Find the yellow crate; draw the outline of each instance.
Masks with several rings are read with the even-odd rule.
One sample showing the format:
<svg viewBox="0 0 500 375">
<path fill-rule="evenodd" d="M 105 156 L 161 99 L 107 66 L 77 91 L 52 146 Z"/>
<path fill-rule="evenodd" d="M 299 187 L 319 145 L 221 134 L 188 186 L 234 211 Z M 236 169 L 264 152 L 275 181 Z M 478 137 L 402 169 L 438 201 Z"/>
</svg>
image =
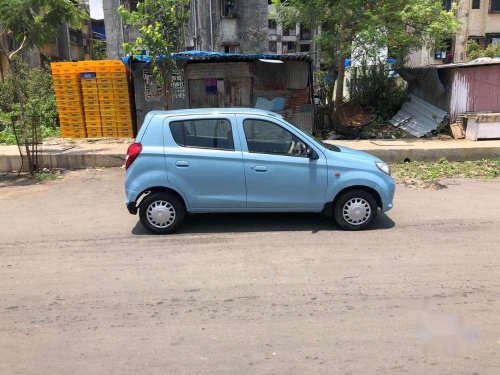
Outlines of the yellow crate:
<svg viewBox="0 0 500 375">
<path fill-rule="evenodd" d="M 100 92 L 99 95 L 99 100 L 100 102 L 105 101 L 114 101 L 114 94 L 112 93 L 108 93 Z"/>
<path fill-rule="evenodd" d="M 101 122 L 100 118 L 98 119 L 86 119 L 86 127 L 91 127 L 95 128 L 97 127 L 101 128 Z"/>
<path fill-rule="evenodd" d="M 117 129 L 118 132 L 132 132 L 133 130 L 132 124 L 128 125 L 130 126 L 117 125 L 116 129 Z"/>
<path fill-rule="evenodd" d="M 88 96 L 83 98 L 83 105 L 87 108 L 91 110 L 99 110 L 99 97 L 92 97 Z"/>
<path fill-rule="evenodd" d="M 113 82 L 113 78 L 105 76 L 100 75 L 98 76 L 97 77 L 97 81 L 99 85 L 104 84 L 112 84 Z"/>
<path fill-rule="evenodd" d="M 111 114 L 101 113 L 101 121 L 102 125 L 113 124 L 114 127 L 116 124 L 116 118 L 114 114 L 115 113 Z"/>
<path fill-rule="evenodd" d="M 100 105 L 103 106 L 113 106 L 114 108 L 115 104 L 115 100 L 109 100 L 103 99 L 105 100 L 99 100 Z"/>
<path fill-rule="evenodd" d="M 128 82 L 115 82 L 117 81 L 113 82 L 113 88 L 116 90 L 127 90 L 128 93 L 129 85 L 128 87 Z"/>
<path fill-rule="evenodd" d="M 130 114 L 122 113 L 117 113 L 115 117 L 118 124 L 119 123 L 123 123 L 125 124 L 132 123 L 132 117 Z"/>
<path fill-rule="evenodd" d="M 117 133 L 117 137 L 124 138 L 134 138 L 134 132 L 132 130 L 128 131 L 122 131 L 118 130 Z"/>
<path fill-rule="evenodd" d="M 82 88 L 97 88 L 97 80 L 94 78 L 90 79 L 81 79 L 80 81 Z"/>
<path fill-rule="evenodd" d="M 129 96 L 129 89 L 127 88 L 119 89 L 121 88 L 115 88 L 113 91 L 114 96 L 117 98 L 121 98 L 125 99 L 126 97 L 128 100 Z"/>
<path fill-rule="evenodd" d="M 86 107 L 85 109 L 85 116 L 94 116 L 99 117 L 100 115 L 100 109 L 90 109 L 89 107 L 88 111 Z"/>
<path fill-rule="evenodd" d="M 68 105 L 58 105 L 57 108 L 59 114 L 62 115 L 70 115 L 77 114 L 83 116 L 83 110 L 80 106 Z"/>
<path fill-rule="evenodd" d="M 57 85 L 70 83 L 74 84 L 79 85 L 79 79 L 76 75 L 72 75 L 63 74 L 59 75 L 52 76 L 53 81 L 54 85 Z"/>
<path fill-rule="evenodd" d="M 100 107 L 100 111 L 103 112 L 110 112 L 115 113 L 116 111 L 116 109 L 114 105 L 112 104 L 103 104 L 103 102 L 101 102 Z"/>
<path fill-rule="evenodd" d="M 130 106 L 130 99 L 127 95 L 126 97 L 119 97 L 115 98 L 115 104 L 118 105 L 126 105 Z"/>
<path fill-rule="evenodd" d="M 109 82 L 107 81 L 103 82 L 99 80 L 98 82 L 98 86 L 99 90 L 113 89 L 113 84 L 110 80 Z"/>
<path fill-rule="evenodd" d="M 114 129 L 107 129 L 103 128 L 102 131 L 103 137 L 117 137 L 118 135 L 118 134 L 117 130 L 113 128 Z"/>
<path fill-rule="evenodd" d="M 65 122 L 66 123 L 72 123 L 70 122 L 80 123 L 80 121 L 83 125 L 85 123 L 85 119 L 83 115 L 83 113 L 69 113 L 61 114 L 60 112 L 59 116 L 60 120 L 61 123 Z"/>
<path fill-rule="evenodd" d="M 97 73 L 97 77 L 99 78 L 103 78 L 116 79 L 127 78 L 127 76 L 126 72 L 118 71 L 120 72 L 116 72 L 104 71 L 106 72 L 101 72 Z"/>
<path fill-rule="evenodd" d="M 86 131 L 88 139 L 89 138 L 101 138 L 102 136 L 102 128 L 100 127 L 87 127 Z"/>
</svg>

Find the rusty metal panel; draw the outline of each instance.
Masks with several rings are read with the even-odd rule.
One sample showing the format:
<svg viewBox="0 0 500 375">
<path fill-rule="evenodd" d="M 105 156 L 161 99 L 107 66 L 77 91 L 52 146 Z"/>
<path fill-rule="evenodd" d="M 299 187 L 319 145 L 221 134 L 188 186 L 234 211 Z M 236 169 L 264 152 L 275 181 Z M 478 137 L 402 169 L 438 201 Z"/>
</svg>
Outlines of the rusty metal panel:
<svg viewBox="0 0 500 375">
<path fill-rule="evenodd" d="M 204 79 L 190 79 L 189 82 L 189 94 L 190 108 L 209 108 L 224 107 L 224 93 L 220 91 L 216 93 L 207 92 L 206 86 L 208 81 Z"/>
<path fill-rule="evenodd" d="M 252 104 L 252 78 L 240 78 L 238 79 L 227 79 L 224 81 L 225 91 L 225 107 L 250 107 Z"/>
<path fill-rule="evenodd" d="M 464 113 L 469 111 L 469 107 L 470 103 L 469 98 L 469 80 L 467 75 L 465 75 L 463 71 L 458 69 L 454 71 L 453 78 L 453 82 L 451 87 L 450 110 L 451 123 L 456 122 L 456 118 L 459 113 Z"/>
<path fill-rule="evenodd" d="M 309 79 L 310 72 L 309 71 L 310 64 L 306 62 L 296 61 L 287 61 L 285 64 L 286 68 L 287 88 L 294 89 L 304 89 L 308 87 Z"/>
<path fill-rule="evenodd" d="M 191 80 L 196 79 L 220 78 L 221 79 L 229 78 L 252 77 L 250 70 L 250 63 L 244 62 L 233 62 L 231 63 L 197 63 L 187 64 L 186 69 L 187 75 L 187 79 Z"/>
<path fill-rule="evenodd" d="M 485 65 L 479 66 L 455 68 L 450 105 L 450 112 L 452 121 L 455 121 L 456 117 L 459 113 L 488 111 L 491 112 L 500 112 L 500 65 Z"/>
</svg>

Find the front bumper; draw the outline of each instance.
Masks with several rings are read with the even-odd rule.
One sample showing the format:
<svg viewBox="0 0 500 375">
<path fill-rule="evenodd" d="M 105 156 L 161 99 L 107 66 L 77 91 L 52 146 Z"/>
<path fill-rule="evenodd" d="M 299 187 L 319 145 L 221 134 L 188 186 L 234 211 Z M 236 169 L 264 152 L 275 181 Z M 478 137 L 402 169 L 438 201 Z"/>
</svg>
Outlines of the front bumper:
<svg viewBox="0 0 500 375">
<path fill-rule="evenodd" d="M 135 215 L 136 215 L 138 211 L 138 207 L 136 206 L 136 202 L 131 202 L 127 203 L 127 208 L 130 214 Z"/>
</svg>

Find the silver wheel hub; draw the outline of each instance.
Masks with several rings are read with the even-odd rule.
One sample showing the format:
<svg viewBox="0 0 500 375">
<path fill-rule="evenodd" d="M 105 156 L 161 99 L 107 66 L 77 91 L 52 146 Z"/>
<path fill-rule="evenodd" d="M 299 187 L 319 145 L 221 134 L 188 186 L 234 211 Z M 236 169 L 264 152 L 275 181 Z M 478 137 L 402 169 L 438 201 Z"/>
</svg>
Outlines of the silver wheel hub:
<svg viewBox="0 0 500 375">
<path fill-rule="evenodd" d="M 361 198 L 352 198 L 344 204 L 342 211 L 343 218 L 351 225 L 360 225 L 366 222 L 370 216 L 371 212 L 371 208 L 369 204 L 365 199 Z"/>
<path fill-rule="evenodd" d="M 155 227 L 160 229 L 169 227 L 174 222 L 176 215 L 175 209 L 172 204 L 166 201 L 159 200 L 153 202 L 148 206 L 147 211 L 147 219 L 150 224 Z"/>
</svg>

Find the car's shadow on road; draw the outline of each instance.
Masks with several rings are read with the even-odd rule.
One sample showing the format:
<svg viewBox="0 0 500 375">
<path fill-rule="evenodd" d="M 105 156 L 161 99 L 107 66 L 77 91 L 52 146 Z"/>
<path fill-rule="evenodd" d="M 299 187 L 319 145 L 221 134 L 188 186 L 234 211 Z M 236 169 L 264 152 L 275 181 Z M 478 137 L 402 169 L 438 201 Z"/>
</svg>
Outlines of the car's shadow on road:
<svg viewBox="0 0 500 375">
<path fill-rule="evenodd" d="M 281 213 L 277 214 L 269 213 L 254 213 L 240 214 L 199 214 L 188 216 L 182 226 L 177 233 L 181 234 L 228 233 L 259 232 L 284 231 L 309 231 L 313 234 L 323 231 L 338 231 L 342 230 L 334 221 L 334 219 L 315 214 L 293 213 Z M 395 224 L 393 220 L 383 213 L 379 213 L 373 225 L 369 230 L 380 230 L 393 228 Z M 135 235 L 149 235 L 150 233 L 138 221 L 131 233 Z"/>
</svg>

